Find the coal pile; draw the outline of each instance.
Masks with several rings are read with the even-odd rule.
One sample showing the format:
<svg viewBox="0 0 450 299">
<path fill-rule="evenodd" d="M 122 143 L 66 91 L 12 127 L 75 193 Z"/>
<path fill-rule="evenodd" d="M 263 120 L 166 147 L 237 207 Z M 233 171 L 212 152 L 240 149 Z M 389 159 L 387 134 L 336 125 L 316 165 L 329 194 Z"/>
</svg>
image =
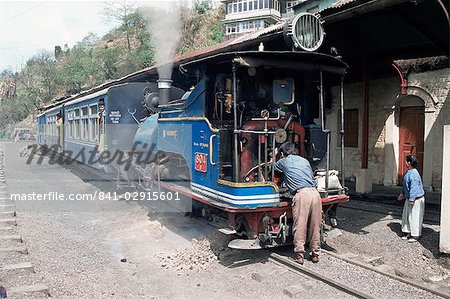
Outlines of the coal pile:
<svg viewBox="0 0 450 299">
<path fill-rule="evenodd" d="M 193 239 L 191 247 L 186 249 L 178 250 L 172 255 L 160 255 L 160 264 L 161 268 L 170 269 L 178 271 L 187 270 L 194 270 L 199 271 L 207 269 L 211 265 L 219 260 L 219 253 L 228 249 L 220 245 L 212 245 L 207 237 L 199 240 Z"/>
</svg>

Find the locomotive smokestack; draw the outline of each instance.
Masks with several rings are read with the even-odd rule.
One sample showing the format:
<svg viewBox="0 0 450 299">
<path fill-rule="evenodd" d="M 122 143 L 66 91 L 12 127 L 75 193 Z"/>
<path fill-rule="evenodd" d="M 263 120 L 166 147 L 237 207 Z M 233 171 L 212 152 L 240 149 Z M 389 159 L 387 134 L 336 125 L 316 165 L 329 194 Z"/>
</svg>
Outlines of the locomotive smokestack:
<svg viewBox="0 0 450 299">
<path fill-rule="evenodd" d="M 177 1 L 144 1 L 146 6 L 144 13 L 149 23 L 148 26 L 150 35 L 155 46 L 155 61 L 158 71 L 159 80 L 157 80 L 159 91 L 159 105 L 167 105 L 170 99 L 172 81 L 170 79 L 172 75 L 173 58 L 176 52 L 178 42 L 181 36 L 181 27 L 180 23 L 181 9 L 180 4 L 176 4 Z"/>
<path fill-rule="evenodd" d="M 169 79 L 165 79 L 161 78 L 158 80 L 157 80 L 159 92 L 159 96 L 160 100 L 159 101 L 159 105 L 165 105 L 169 103 L 170 97 L 171 88 L 173 81 Z"/>
</svg>

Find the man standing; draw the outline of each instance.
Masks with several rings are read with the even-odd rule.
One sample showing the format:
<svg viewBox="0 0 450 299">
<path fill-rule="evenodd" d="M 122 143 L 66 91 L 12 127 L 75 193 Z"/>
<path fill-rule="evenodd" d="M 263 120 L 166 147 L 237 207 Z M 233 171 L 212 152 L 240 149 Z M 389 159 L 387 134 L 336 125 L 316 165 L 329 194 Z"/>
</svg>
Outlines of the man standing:
<svg viewBox="0 0 450 299">
<path fill-rule="evenodd" d="M 64 140 L 63 133 L 63 123 L 64 121 L 62 116 L 62 112 L 61 111 L 57 113 L 56 118 L 57 136 L 57 138 L 58 150 L 62 150 L 63 140 Z"/>
<path fill-rule="evenodd" d="M 316 264 L 319 260 L 320 246 L 320 228 L 322 217 L 322 211 L 320 194 L 317 190 L 311 167 L 307 160 L 299 156 L 294 154 L 295 148 L 292 143 L 286 142 L 280 147 L 281 159 L 275 165 L 275 170 L 283 174 L 285 183 L 290 192 L 295 195 L 292 202 L 293 221 L 294 249 L 296 254 L 295 261 L 300 264 L 304 264 L 305 241 L 309 242 L 311 253 L 311 261 Z"/>
<path fill-rule="evenodd" d="M 98 104 L 99 106 L 99 111 L 97 115 L 98 129 L 99 136 L 98 138 L 99 144 L 98 149 L 100 155 L 105 149 L 105 119 L 106 115 L 105 110 L 105 104 L 103 100 L 100 100 Z"/>
</svg>

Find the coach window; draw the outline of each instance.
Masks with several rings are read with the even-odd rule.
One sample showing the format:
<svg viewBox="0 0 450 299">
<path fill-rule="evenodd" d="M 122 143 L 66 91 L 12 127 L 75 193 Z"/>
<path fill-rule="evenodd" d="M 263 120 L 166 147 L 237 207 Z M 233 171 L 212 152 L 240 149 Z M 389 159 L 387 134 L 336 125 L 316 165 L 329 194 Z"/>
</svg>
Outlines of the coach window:
<svg viewBox="0 0 450 299">
<path fill-rule="evenodd" d="M 57 135 L 56 118 L 55 114 L 52 118 L 53 135 L 54 136 L 56 137 Z"/>
<path fill-rule="evenodd" d="M 47 125 L 46 123 L 47 130 L 47 134 L 48 136 L 52 136 L 51 120 L 51 116 L 47 116 Z"/>
<path fill-rule="evenodd" d="M 71 126 L 72 138 L 74 139 L 76 134 L 75 121 L 75 112 L 76 111 L 72 110 L 72 119 Z"/>
<path fill-rule="evenodd" d="M 51 121 L 51 116 L 47 116 L 46 127 L 46 132 L 48 136 L 52 136 Z"/>
<path fill-rule="evenodd" d="M 56 136 L 55 132 L 56 130 L 55 116 L 52 116 L 51 119 L 51 136 Z"/>
<path fill-rule="evenodd" d="M 80 139 L 81 135 L 80 134 L 80 109 L 75 109 L 74 124 L 74 136 L 76 139 Z"/>
<path fill-rule="evenodd" d="M 66 134 L 67 138 L 73 138 L 73 124 L 74 112 L 73 110 L 69 110 L 67 114 L 68 114 L 68 122 L 66 126 Z"/>
<path fill-rule="evenodd" d="M 84 140 L 88 140 L 89 138 L 89 134 L 88 121 L 89 123 L 88 117 L 89 119 L 88 107 L 82 107 L 81 110 L 81 139 Z"/>
<path fill-rule="evenodd" d="M 53 125 L 52 121 L 53 117 L 52 116 L 48 116 L 47 119 L 48 135 L 49 136 L 53 136 Z"/>
<path fill-rule="evenodd" d="M 52 136 L 56 136 L 57 135 L 56 132 L 56 117 L 54 116 L 52 116 Z"/>
<path fill-rule="evenodd" d="M 90 106 L 89 117 L 89 140 L 92 141 L 96 141 L 98 138 L 98 131 L 97 112 L 98 110 L 97 105 L 92 105 Z"/>
</svg>

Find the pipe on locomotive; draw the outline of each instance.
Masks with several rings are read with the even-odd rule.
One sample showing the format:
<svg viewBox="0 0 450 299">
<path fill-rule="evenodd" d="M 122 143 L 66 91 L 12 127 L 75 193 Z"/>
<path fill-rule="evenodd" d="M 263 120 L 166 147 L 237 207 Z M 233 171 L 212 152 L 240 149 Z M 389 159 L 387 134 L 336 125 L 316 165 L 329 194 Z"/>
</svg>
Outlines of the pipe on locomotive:
<svg viewBox="0 0 450 299">
<path fill-rule="evenodd" d="M 345 188 L 345 171 L 344 157 L 345 159 L 344 152 L 344 133 L 345 135 L 344 126 L 344 76 L 341 76 L 340 93 L 340 109 L 341 119 L 340 128 L 341 148 L 341 170 L 340 168 L 341 174 L 341 182 L 342 188 Z"/>
<path fill-rule="evenodd" d="M 325 128 L 324 113 L 324 102 L 323 81 L 323 73 L 321 69 L 320 72 L 320 102 L 321 118 L 321 122 L 322 132 L 323 132 L 327 134 L 327 155 L 325 180 L 325 184 L 326 196 L 328 196 L 329 182 L 329 170 L 330 150 L 330 130 L 329 130 Z"/>
<path fill-rule="evenodd" d="M 233 62 L 232 66 L 233 82 L 233 101 L 234 123 L 234 170 L 235 168 L 234 174 L 234 178 L 235 182 L 239 182 L 239 166 L 238 145 L 238 135 L 239 133 L 237 132 L 238 128 L 237 117 L 237 79 L 236 75 L 237 69 L 237 63 L 234 59 Z"/>
</svg>

